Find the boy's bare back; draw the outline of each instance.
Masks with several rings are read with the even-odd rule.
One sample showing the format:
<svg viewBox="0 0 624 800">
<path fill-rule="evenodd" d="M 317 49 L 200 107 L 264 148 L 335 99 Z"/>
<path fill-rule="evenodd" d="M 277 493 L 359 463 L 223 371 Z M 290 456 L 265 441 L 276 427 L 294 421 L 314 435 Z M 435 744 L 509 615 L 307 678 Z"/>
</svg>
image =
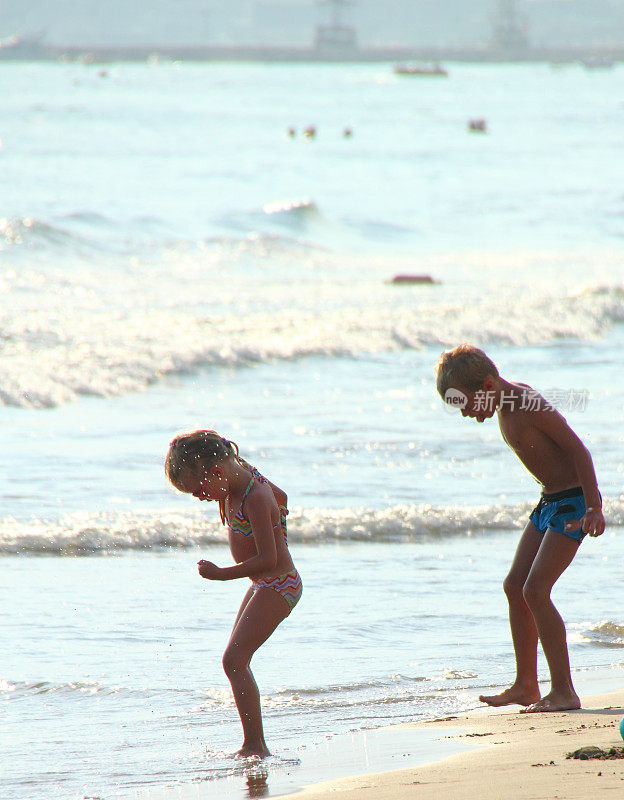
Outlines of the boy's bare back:
<svg viewBox="0 0 624 800">
<path fill-rule="evenodd" d="M 501 384 L 498 412 L 499 427 L 504 440 L 547 493 L 554 493 L 579 485 L 580 481 L 575 464 L 574 453 L 586 449 L 565 419 L 545 398 L 525 384 L 512 383 L 499 379 Z"/>
</svg>

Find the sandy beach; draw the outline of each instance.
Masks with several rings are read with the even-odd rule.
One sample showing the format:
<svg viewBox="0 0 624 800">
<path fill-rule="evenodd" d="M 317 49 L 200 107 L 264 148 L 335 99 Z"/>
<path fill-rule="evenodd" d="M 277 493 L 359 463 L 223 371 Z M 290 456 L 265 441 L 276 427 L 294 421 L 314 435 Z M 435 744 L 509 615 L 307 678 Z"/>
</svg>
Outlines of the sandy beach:
<svg viewBox="0 0 624 800">
<path fill-rule="evenodd" d="M 567 759 L 567 754 L 585 747 L 596 746 L 605 750 L 623 745 L 618 726 L 624 713 L 624 689 L 606 694 L 584 697 L 582 710 L 571 712 L 520 715 L 517 708 L 489 709 L 468 714 L 421 723 L 417 727 L 443 730 L 446 738 L 450 724 L 462 729 L 450 735 L 451 740 L 480 743 L 476 749 L 450 756 L 439 761 L 408 769 L 350 778 L 309 787 L 301 793 L 288 795 L 289 800 L 329 800 L 339 794 L 341 800 L 395 800 L 451 798 L 455 800 L 501 800 L 505 798 L 516 800 L 586 800 L 593 797 L 624 797 L 624 759 Z"/>
<path fill-rule="evenodd" d="M 246 800 L 259 797 L 278 797 L 282 800 L 356 800 L 542 800 L 587 800 L 591 798 L 624 797 L 624 745 L 618 728 L 624 713 L 624 688 L 603 694 L 582 696 L 583 708 L 571 712 L 520 714 L 518 706 L 499 709 L 484 709 L 403 726 L 397 726 L 333 738 L 288 767 L 245 769 L 225 780 L 199 782 L 171 787 L 155 787 L 132 794 L 132 800 Z M 581 748 L 600 748 L 605 755 L 614 747 L 621 757 L 580 759 L 567 756 Z"/>
</svg>

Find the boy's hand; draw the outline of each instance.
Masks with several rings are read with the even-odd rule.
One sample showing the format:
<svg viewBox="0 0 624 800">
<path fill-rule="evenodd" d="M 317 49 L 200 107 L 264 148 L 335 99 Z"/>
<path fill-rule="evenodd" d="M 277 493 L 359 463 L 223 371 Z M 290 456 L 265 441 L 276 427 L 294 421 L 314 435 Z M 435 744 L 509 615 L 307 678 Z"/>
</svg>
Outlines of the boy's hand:
<svg viewBox="0 0 624 800">
<path fill-rule="evenodd" d="M 215 580 L 219 579 L 220 568 L 213 563 L 205 560 L 200 560 L 198 563 L 198 569 L 200 576 L 206 579 Z"/>
<path fill-rule="evenodd" d="M 593 537 L 601 536 L 605 529 L 605 521 L 602 510 L 601 508 L 588 508 L 581 521 L 583 532 L 588 534 Z"/>
</svg>

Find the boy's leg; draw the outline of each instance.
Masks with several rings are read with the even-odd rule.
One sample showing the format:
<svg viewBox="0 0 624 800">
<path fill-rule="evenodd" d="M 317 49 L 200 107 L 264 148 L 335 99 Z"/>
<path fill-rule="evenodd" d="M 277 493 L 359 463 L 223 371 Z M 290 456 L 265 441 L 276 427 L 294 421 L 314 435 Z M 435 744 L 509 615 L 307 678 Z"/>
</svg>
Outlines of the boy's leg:
<svg viewBox="0 0 624 800">
<path fill-rule="evenodd" d="M 255 755 L 262 757 L 270 755 L 264 739 L 259 691 L 249 665 L 253 654 L 270 636 L 283 619 L 290 613 L 290 609 L 284 598 L 272 589 L 263 588 L 256 590 L 243 606 L 239 614 L 223 657 L 223 667 L 230 682 L 243 727 L 244 737 L 243 745 L 239 753 L 244 756 Z"/>
<path fill-rule="evenodd" d="M 551 675 L 551 692 L 524 711 L 558 711 L 580 708 L 580 700 L 574 689 L 571 677 L 565 627 L 563 620 L 551 600 L 551 591 L 555 583 L 572 561 L 578 550 L 578 541 L 563 534 L 548 530 L 525 583 L 524 594 L 526 601 L 532 612 Z"/>
<path fill-rule="evenodd" d="M 516 661 L 516 678 L 514 684 L 508 689 L 497 695 L 489 696 L 481 695 L 478 699 L 492 706 L 501 706 L 511 704 L 529 705 L 541 698 L 537 678 L 537 649 L 538 635 L 533 616 L 523 596 L 523 588 L 537 554 L 544 538 L 529 521 L 520 539 L 510 570 L 504 582 L 504 590 L 508 600 L 510 625 Z"/>
</svg>

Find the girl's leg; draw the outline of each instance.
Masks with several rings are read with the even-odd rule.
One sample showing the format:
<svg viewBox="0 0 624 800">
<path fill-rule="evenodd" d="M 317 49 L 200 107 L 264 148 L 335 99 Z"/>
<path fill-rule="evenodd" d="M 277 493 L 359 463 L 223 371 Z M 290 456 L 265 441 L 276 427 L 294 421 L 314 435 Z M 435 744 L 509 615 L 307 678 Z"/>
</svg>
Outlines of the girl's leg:
<svg viewBox="0 0 624 800">
<path fill-rule="evenodd" d="M 551 600 L 551 591 L 555 583 L 572 561 L 578 550 L 578 542 L 562 534 L 548 530 L 524 586 L 524 597 L 534 617 L 539 636 L 549 668 L 551 677 L 551 690 L 549 694 L 529 707 L 525 711 L 558 711 L 580 708 L 580 699 L 576 693 L 572 683 L 564 622 Z"/>
<path fill-rule="evenodd" d="M 259 647 L 269 638 L 281 621 L 287 617 L 290 612 L 290 608 L 286 601 L 274 590 L 267 588 L 255 590 L 252 597 L 243 602 L 223 658 L 223 667 L 230 682 L 243 728 L 244 740 L 239 754 L 245 756 L 256 755 L 262 758 L 270 755 L 264 739 L 259 691 L 250 667 L 251 658 Z"/>
<path fill-rule="evenodd" d="M 233 629 L 235 628 L 243 613 L 247 605 L 253 596 L 254 592 L 253 586 L 250 587 L 245 594 L 234 622 Z"/>
<path fill-rule="evenodd" d="M 511 704 L 529 705 L 541 698 L 537 678 L 537 649 L 538 635 L 533 616 L 523 596 L 523 587 L 543 540 L 543 536 L 537 531 L 533 524 L 529 521 L 521 537 L 509 572 L 503 583 L 505 593 L 508 598 L 510 626 L 516 661 L 516 678 L 512 686 L 498 695 L 488 696 L 481 695 L 479 699 L 491 706 L 500 706 Z"/>
</svg>

